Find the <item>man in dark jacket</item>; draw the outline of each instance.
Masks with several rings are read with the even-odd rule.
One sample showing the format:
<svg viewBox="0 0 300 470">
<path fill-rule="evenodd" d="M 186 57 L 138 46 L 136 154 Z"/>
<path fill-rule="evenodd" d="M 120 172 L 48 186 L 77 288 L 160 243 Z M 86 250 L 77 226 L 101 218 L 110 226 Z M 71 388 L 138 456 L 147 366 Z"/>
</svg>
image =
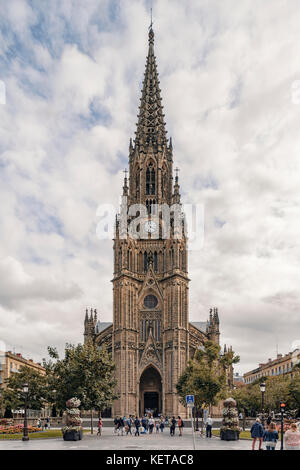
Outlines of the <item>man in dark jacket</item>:
<svg viewBox="0 0 300 470">
<path fill-rule="evenodd" d="M 259 446 L 258 450 L 262 450 L 261 449 L 263 438 L 264 430 L 262 424 L 261 426 L 260 419 L 258 418 L 256 418 L 256 422 L 252 425 L 251 430 L 251 436 L 253 440 L 252 445 L 252 450 L 255 450 L 255 444 L 257 439 L 259 439 Z"/>
<path fill-rule="evenodd" d="M 139 436 L 139 429 L 141 424 L 139 418 L 136 416 L 134 423 L 134 424 L 136 428 L 135 436 Z"/>
<path fill-rule="evenodd" d="M 173 436 L 175 435 L 176 420 L 174 415 L 171 421 L 170 431 L 170 435 Z"/>
</svg>

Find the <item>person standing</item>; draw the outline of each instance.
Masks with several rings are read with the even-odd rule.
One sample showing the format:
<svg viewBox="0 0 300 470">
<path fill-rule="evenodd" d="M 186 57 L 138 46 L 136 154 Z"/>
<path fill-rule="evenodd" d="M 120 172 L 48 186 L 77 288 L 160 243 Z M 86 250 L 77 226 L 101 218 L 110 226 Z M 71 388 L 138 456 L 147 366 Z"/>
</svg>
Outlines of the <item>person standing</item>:
<svg viewBox="0 0 300 470">
<path fill-rule="evenodd" d="M 127 424 L 128 428 L 127 436 L 128 434 L 132 435 L 132 429 L 131 431 L 132 425 L 132 419 L 130 415 L 127 420 Z"/>
<path fill-rule="evenodd" d="M 263 439 L 265 443 L 266 447 L 266 450 L 275 450 L 276 444 L 279 438 L 278 432 L 277 432 L 275 423 L 274 422 L 270 422 L 268 426 L 268 429 L 264 431 L 263 435 Z"/>
<path fill-rule="evenodd" d="M 141 423 L 139 418 L 138 417 L 137 415 L 134 422 L 134 424 L 136 429 L 135 434 L 135 436 L 139 436 L 139 430 Z"/>
<path fill-rule="evenodd" d="M 103 424 L 101 416 L 98 421 L 98 428 L 97 435 L 101 435 L 100 436 L 102 435 L 102 430 Z"/>
<path fill-rule="evenodd" d="M 175 417 L 174 415 L 171 421 L 170 431 L 170 435 L 173 436 L 175 435 L 176 421 Z"/>
<path fill-rule="evenodd" d="M 114 420 L 114 434 L 117 434 L 118 430 L 119 424 L 118 416 L 116 416 L 116 418 Z"/>
<path fill-rule="evenodd" d="M 160 429 L 162 433 L 164 430 L 165 424 L 164 419 L 161 415 L 160 424 Z"/>
<path fill-rule="evenodd" d="M 148 426 L 149 424 L 149 434 L 152 434 L 153 432 L 153 430 L 155 422 L 152 416 L 149 419 Z"/>
<path fill-rule="evenodd" d="M 144 429 L 145 434 L 147 430 L 147 418 L 144 416 L 143 415 L 142 421 L 142 425 Z"/>
<path fill-rule="evenodd" d="M 251 430 L 251 438 L 253 439 L 252 446 L 252 450 L 255 450 L 255 445 L 257 438 L 259 441 L 259 446 L 258 450 L 261 450 L 262 443 L 264 431 L 263 427 L 260 422 L 260 418 L 256 418 L 256 422 L 252 425 Z"/>
<path fill-rule="evenodd" d="M 212 436 L 212 430 L 213 420 L 210 415 L 209 415 L 206 422 L 206 438 L 211 438 Z"/>
<path fill-rule="evenodd" d="M 286 431 L 284 435 L 284 439 L 285 449 L 288 450 L 300 450 L 300 433 L 299 431 L 296 423 L 292 423 L 289 430 Z"/>
<path fill-rule="evenodd" d="M 271 424 L 272 420 L 272 419 L 271 415 L 269 415 L 266 422 L 267 426 L 269 426 Z"/>
<path fill-rule="evenodd" d="M 178 424 L 179 432 L 179 436 L 182 436 L 183 431 L 184 423 L 181 417 L 179 415 L 178 418 Z"/>
<path fill-rule="evenodd" d="M 159 433 L 160 423 L 159 419 L 156 419 L 155 424 L 156 429 L 156 433 Z"/>
</svg>

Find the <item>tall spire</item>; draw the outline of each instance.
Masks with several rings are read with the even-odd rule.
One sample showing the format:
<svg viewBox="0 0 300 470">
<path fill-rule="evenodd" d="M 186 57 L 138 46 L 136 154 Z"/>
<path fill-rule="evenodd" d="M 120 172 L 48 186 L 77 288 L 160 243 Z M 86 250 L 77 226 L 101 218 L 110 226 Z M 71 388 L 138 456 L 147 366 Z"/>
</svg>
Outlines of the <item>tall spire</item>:
<svg viewBox="0 0 300 470">
<path fill-rule="evenodd" d="M 152 28 L 152 20 L 151 22 L 148 38 L 149 42 L 149 45 L 143 84 L 141 103 L 139 110 L 135 144 L 142 147 L 147 147 L 151 144 L 153 147 L 165 145 L 167 141 L 163 110 L 161 102 L 160 92 L 156 60 L 154 53 L 154 32 Z"/>
</svg>

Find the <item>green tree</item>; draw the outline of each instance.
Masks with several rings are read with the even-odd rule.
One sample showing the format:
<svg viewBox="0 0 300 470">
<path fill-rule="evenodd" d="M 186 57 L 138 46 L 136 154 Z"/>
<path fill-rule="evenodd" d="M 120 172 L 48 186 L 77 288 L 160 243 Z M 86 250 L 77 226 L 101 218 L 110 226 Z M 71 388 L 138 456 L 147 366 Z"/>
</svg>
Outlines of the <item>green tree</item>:
<svg viewBox="0 0 300 470">
<path fill-rule="evenodd" d="M 26 366 L 21 366 L 19 373 L 13 374 L 5 381 L 6 385 L 2 392 L 2 398 L 6 407 L 12 409 L 17 409 L 24 408 L 26 397 L 27 399 L 27 404 L 28 408 L 39 410 L 43 407 L 46 401 L 48 393 L 47 390 L 47 380 L 45 376 L 41 375 L 33 369 Z M 24 394 L 23 387 L 26 382 L 28 385 L 28 393 Z"/>
<path fill-rule="evenodd" d="M 91 410 L 91 416 L 93 408 L 99 412 L 112 405 L 113 401 L 118 398 L 115 392 L 116 381 L 114 376 L 115 366 L 110 356 L 105 347 L 98 348 L 92 341 L 88 341 L 85 345 L 80 344 L 76 345 L 67 344 L 65 348 L 65 357 L 60 359 L 56 349 L 48 347 L 50 359 L 49 361 L 44 360 L 44 367 L 46 368 L 49 385 L 49 399 L 60 409 L 64 409 L 66 401 L 72 397 L 78 397 L 81 401 L 81 409 L 87 410 Z M 93 433 L 92 417 L 91 419 L 91 430 Z"/>
<path fill-rule="evenodd" d="M 198 410 L 204 402 L 210 406 L 215 404 L 219 399 L 223 398 L 227 389 L 227 373 L 228 369 L 234 363 L 239 362 L 239 357 L 234 355 L 232 350 L 220 357 L 220 346 L 212 341 L 207 341 L 204 348 L 197 350 L 194 358 L 189 361 L 185 370 L 179 379 L 176 388 L 182 404 L 185 404 L 185 398 L 187 394 L 193 394 L 195 399 L 195 405 Z"/>
<path fill-rule="evenodd" d="M 298 373 L 294 375 L 289 384 L 288 390 L 289 396 L 290 405 L 292 409 L 297 409 L 298 411 L 298 416 L 300 413 L 300 374 Z"/>
<path fill-rule="evenodd" d="M 239 411 L 245 410 L 247 415 L 254 415 L 261 412 L 261 394 L 259 385 L 263 381 L 266 383 L 266 389 L 264 399 L 264 407 L 266 412 L 274 411 L 279 413 L 281 400 L 287 404 L 288 409 L 295 409 L 300 407 L 300 377 L 297 373 L 293 378 L 289 374 L 271 377 L 263 377 L 250 384 L 238 388 L 234 391 L 233 395 L 236 400 Z"/>
</svg>

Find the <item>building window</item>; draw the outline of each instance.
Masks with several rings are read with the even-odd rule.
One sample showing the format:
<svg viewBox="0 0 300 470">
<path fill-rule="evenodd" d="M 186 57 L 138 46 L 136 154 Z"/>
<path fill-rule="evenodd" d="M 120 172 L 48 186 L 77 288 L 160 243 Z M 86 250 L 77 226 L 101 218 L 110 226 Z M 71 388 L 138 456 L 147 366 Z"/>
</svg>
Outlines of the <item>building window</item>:
<svg viewBox="0 0 300 470">
<path fill-rule="evenodd" d="M 158 270 L 158 259 L 157 252 L 154 252 L 154 271 L 157 272 Z"/>
<path fill-rule="evenodd" d="M 149 294 L 151 295 L 147 295 L 144 299 L 144 307 L 149 309 L 153 309 L 154 308 L 158 305 L 158 301 L 156 297 L 156 296 Z"/>
<path fill-rule="evenodd" d="M 155 193 L 155 171 L 152 162 L 151 162 L 148 167 L 146 171 L 146 194 L 149 195 L 154 195 Z"/>
</svg>

